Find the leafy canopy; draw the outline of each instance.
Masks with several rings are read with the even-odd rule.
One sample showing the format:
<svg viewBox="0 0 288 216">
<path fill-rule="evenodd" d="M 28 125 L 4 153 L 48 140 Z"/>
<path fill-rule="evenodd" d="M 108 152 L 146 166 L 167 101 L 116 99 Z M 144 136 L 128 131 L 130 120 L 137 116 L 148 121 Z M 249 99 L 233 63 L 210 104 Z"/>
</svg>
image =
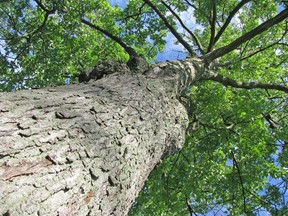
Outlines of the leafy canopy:
<svg viewBox="0 0 288 216">
<path fill-rule="evenodd" d="M 76 75 L 85 67 L 92 66 L 105 59 L 114 58 L 127 61 L 129 56 L 118 41 L 111 39 L 112 35 L 145 56 L 149 63 L 154 63 L 157 53 L 165 49 L 165 38 L 171 31 L 175 38 L 175 43 L 183 45 L 183 51 L 201 58 L 210 63 L 215 76 L 208 79 L 196 82 L 187 91 L 191 100 L 190 120 L 185 147 L 178 153 L 164 160 L 160 168 L 155 170 L 131 210 L 130 215 L 200 215 L 205 214 L 218 215 L 257 215 L 264 211 L 269 212 L 273 215 L 288 215 L 287 171 L 288 167 L 288 120 L 287 91 L 283 90 L 287 84 L 287 51 L 288 47 L 287 32 L 287 2 L 278 0 L 172 0 L 168 1 L 150 0 L 127 0 L 125 7 L 113 6 L 106 0 L 57 1 L 53 0 L 15 0 L 13 1 L 1 1 L 0 30 L 1 49 L 0 60 L 0 89 L 4 91 L 64 84 L 68 77 L 74 82 Z M 189 17 L 195 19 L 193 22 L 183 15 L 191 12 Z"/>
</svg>

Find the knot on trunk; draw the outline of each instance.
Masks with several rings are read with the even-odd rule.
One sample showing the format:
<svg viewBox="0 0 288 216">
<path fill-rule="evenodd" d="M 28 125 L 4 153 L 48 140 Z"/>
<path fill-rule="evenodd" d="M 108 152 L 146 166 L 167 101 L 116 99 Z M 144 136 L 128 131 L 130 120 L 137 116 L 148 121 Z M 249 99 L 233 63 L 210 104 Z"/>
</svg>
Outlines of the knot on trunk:
<svg viewBox="0 0 288 216">
<path fill-rule="evenodd" d="M 153 78 L 160 79 L 164 81 L 172 81 L 176 94 L 178 97 L 187 91 L 191 84 L 200 79 L 204 76 L 205 72 L 205 67 L 202 59 L 195 58 L 191 58 L 193 59 L 188 59 L 184 61 L 174 61 L 162 62 L 158 64 L 153 65 L 150 69 L 144 72 L 144 75 L 148 78 Z"/>
<path fill-rule="evenodd" d="M 104 76 L 118 72 L 121 73 L 126 74 L 131 72 L 130 68 L 123 62 L 121 60 L 117 60 L 109 59 L 111 60 L 104 61 L 93 67 L 89 68 L 86 69 L 81 72 L 78 78 L 79 78 L 79 82 L 87 82 L 92 79 L 96 80 L 100 79 Z"/>
<path fill-rule="evenodd" d="M 128 62 L 127 63 L 128 67 L 129 67 L 132 73 L 142 73 L 148 70 L 149 69 L 149 65 L 148 63 L 143 56 L 139 55 L 140 56 L 131 56 Z"/>
</svg>

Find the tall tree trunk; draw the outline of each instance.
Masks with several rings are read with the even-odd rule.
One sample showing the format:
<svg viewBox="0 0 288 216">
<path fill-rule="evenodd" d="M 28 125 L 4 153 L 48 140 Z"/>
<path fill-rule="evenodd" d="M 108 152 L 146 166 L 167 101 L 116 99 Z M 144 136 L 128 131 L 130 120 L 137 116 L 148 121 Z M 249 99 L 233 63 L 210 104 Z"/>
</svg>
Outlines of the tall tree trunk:
<svg viewBox="0 0 288 216">
<path fill-rule="evenodd" d="M 99 80 L 85 84 L 74 84 L 61 87 L 36 90 L 31 90 L 8 93 L 2 93 L 0 99 L 0 144 L 0 215 L 7 215 L 112 215 L 126 215 L 138 193 L 143 186 L 149 174 L 167 151 L 172 148 L 181 148 L 184 142 L 185 130 L 188 122 L 186 110 L 176 97 L 173 85 L 158 79 L 148 79 L 141 75 L 112 74 Z"/>
</svg>

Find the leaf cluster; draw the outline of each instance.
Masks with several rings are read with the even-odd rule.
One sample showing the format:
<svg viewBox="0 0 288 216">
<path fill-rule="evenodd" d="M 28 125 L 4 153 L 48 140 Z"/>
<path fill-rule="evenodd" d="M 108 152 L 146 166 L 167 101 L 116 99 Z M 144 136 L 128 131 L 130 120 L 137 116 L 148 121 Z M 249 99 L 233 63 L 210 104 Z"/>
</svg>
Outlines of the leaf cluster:
<svg viewBox="0 0 288 216">
<path fill-rule="evenodd" d="M 23 88 L 37 88 L 49 85 L 63 85 L 69 78 L 72 83 L 84 67 L 93 66 L 103 60 L 112 58 L 127 61 L 129 57 L 125 50 L 125 46 L 133 49 L 139 54 L 143 54 L 150 63 L 154 63 L 157 53 L 165 49 L 167 35 L 171 32 L 175 38 L 175 43 L 182 45 L 185 52 L 203 59 L 208 69 L 224 78 L 220 81 L 210 77 L 194 83 L 187 90 L 191 101 L 190 125 L 187 131 L 186 145 L 180 152 L 164 161 L 160 169 L 155 170 L 131 210 L 130 215 L 176 215 L 201 215 L 209 213 L 231 215 L 254 215 L 264 210 L 274 215 L 287 215 L 288 125 L 287 94 L 267 87 L 243 89 L 243 83 L 263 83 L 285 87 L 288 81 L 287 74 L 288 45 L 287 32 L 287 2 L 279 0 L 181 0 L 129 0 L 124 8 L 113 6 L 106 0 L 57 1 L 53 0 L 14 0 L 1 3 L 0 14 L 0 91 L 11 91 Z M 233 80 L 234 87 L 229 87 L 225 80 Z"/>
<path fill-rule="evenodd" d="M 190 124 L 184 149 L 177 154 L 164 161 L 160 169 L 153 172 L 131 211 L 131 215 L 176 215 L 205 215 L 209 214 L 214 215 L 255 215 L 263 211 L 269 212 L 273 215 L 287 215 L 287 163 L 284 158 L 287 158 L 287 101 L 287 94 L 267 89 L 259 89 L 255 88 L 250 90 L 237 89 L 209 81 L 194 83 L 190 90 L 191 108 Z M 193 8 L 197 25 L 193 31 L 202 46 L 204 57 L 205 54 L 226 46 L 264 22 L 279 13 L 281 1 L 240 1 L 246 2 L 231 20 L 225 31 L 221 32 L 226 21 L 239 1 L 217 1 L 217 6 L 213 14 L 213 1 L 182 1 L 183 5 L 172 0 L 170 5 L 179 14 L 189 7 Z M 287 85 L 287 20 L 270 28 L 268 32 L 264 32 L 240 44 L 237 48 L 218 59 L 217 64 L 224 66 L 217 69 L 217 73 L 235 80 L 239 80 L 247 82 L 279 83 L 283 86 Z M 182 36 L 189 42 L 192 47 L 197 45 L 193 39 L 187 33 Z M 213 25 L 213 16 L 216 20 Z"/>
<path fill-rule="evenodd" d="M 157 24 L 153 25 L 154 29 L 143 28 L 141 22 L 136 24 L 127 20 L 128 9 L 122 9 L 118 7 L 112 7 L 108 0 L 92 1 L 88 0 L 76 1 L 38 1 L 18 0 L 1 3 L 0 30 L 1 45 L 0 60 L 1 75 L 0 76 L 0 87 L 1 91 L 9 91 L 24 88 L 38 88 L 50 85 L 62 85 L 66 83 L 68 78 L 72 82 L 76 81 L 76 76 L 85 68 L 93 66 L 99 62 L 110 58 L 128 61 L 128 55 L 120 45 L 102 33 L 82 23 L 81 19 L 87 19 L 92 23 L 104 29 L 114 35 L 122 39 L 126 44 L 135 48 L 139 54 L 145 54 L 147 60 L 152 62 L 159 50 L 163 49 L 165 41 L 163 39 L 167 33 L 163 30 Z M 155 30 L 155 34 L 149 34 L 151 30 Z M 144 22 L 149 22 L 148 19 L 142 18 Z M 131 7 L 133 7 L 133 1 L 131 1 Z"/>
<path fill-rule="evenodd" d="M 130 215 L 172 215 L 176 212 L 181 215 L 187 215 L 191 213 L 199 215 L 211 213 L 229 215 L 240 215 L 244 213 L 254 215 L 264 210 L 272 213 L 287 214 L 286 202 L 287 192 L 287 171 L 283 168 L 287 167 L 287 163 L 284 159 L 287 155 L 287 146 L 283 140 L 287 140 L 287 124 L 288 120 L 287 109 L 287 96 L 270 91 L 270 96 L 263 90 L 237 90 L 213 83 L 201 83 L 192 87 L 191 92 L 194 103 L 194 114 L 191 118 L 190 134 L 187 135 L 185 148 L 178 153 L 164 162 L 161 167 L 151 174 L 150 178 L 132 210 Z M 270 121 L 274 120 L 274 126 L 266 117 L 270 116 Z"/>
</svg>

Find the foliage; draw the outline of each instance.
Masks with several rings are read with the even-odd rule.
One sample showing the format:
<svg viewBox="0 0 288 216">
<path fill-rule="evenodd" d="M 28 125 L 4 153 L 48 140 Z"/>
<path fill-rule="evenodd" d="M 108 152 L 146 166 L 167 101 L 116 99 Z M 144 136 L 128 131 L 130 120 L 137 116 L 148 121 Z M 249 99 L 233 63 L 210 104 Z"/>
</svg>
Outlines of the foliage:
<svg viewBox="0 0 288 216">
<path fill-rule="evenodd" d="M 86 68 L 93 66 L 102 60 L 113 58 L 120 59 L 124 61 L 128 61 L 128 56 L 120 46 L 109 38 L 97 31 L 80 22 L 82 17 L 86 18 L 115 35 L 121 37 L 129 45 L 134 46 L 137 51 L 146 55 L 148 61 L 154 59 L 158 51 L 162 50 L 164 45 L 163 39 L 168 31 L 161 30 L 156 23 L 153 27 L 158 30 L 159 36 L 155 35 L 151 36 L 150 40 L 155 42 L 147 43 L 148 36 L 148 30 L 143 29 L 141 24 L 134 25 L 131 21 L 126 22 L 126 14 L 119 8 L 110 6 L 109 2 L 104 0 L 98 1 L 92 1 L 88 0 L 82 1 L 38 1 L 42 3 L 37 5 L 37 1 L 20 0 L 5 2 L 1 4 L 0 30 L 1 46 L 1 61 L 0 90 L 5 91 L 9 91 L 24 88 L 37 88 L 49 85 L 63 85 L 67 77 L 71 77 L 73 83 L 75 79 L 75 74 L 79 74 L 83 69 L 82 65 Z M 116 23 L 125 23 L 128 25 L 116 25 Z M 143 18 L 143 22 L 148 21 Z"/>
<path fill-rule="evenodd" d="M 144 55 L 149 62 L 153 63 L 158 52 L 164 50 L 168 32 L 174 32 L 175 42 L 182 45 L 192 54 L 179 38 L 185 41 L 199 57 L 204 57 L 230 44 L 287 8 L 285 1 L 275 0 L 254 1 L 250 0 L 173 0 L 167 1 L 129 0 L 125 7 L 111 6 L 107 0 L 55 1 L 41 0 L 15 0 L 1 2 L 0 29 L 1 50 L 0 57 L 0 89 L 5 92 L 23 88 L 35 88 L 51 85 L 62 85 L 68 77 L 74 82 L 77 74 L 85 67 L 93 66 L 103 59 L 116 58 L 127 62 L 128 56 L 120 45 L 106 35 L 80 22 L 83 18 L 116 36 L 139 53 Z M 190 89 L 191 109 L 190 123 L 185 146 L 179 153 L 164 160 L 160 168 L 155 170 L 131 210 L 130 215 L 199 215 L 203 214 L 240 215 L 255 215 L 265 210 L 273 215 L 288 215 L 287 169 L 288 147 L 288 114 L 287 93 L 268 89 L 238 89 L 207 80 L 202 80 L 193 84 Z M 282 22 L 276 23 L 265 31 L 240 42 L 238 46 L 214 61 L 219 67 L 211 68 L 216 72 L 233 80 L 253 83 L 258 82 L 287 86 L 287 61 L 288 57 L 287 18 Z M 181 17 L 186 11 L 191 11 L 191 15 L 195 20 L 196 26 Z M 159 16 L 164 14 L 164 19 Z M 157 12 L 151 5 L 157 8 Z"/>
<path fill-rule="evenodd" d="M 131 215 L 174 215 L 176 211 L 178 215 L 188 215 L 189 211 L 187 203 L 189 203 L 191 215 L 207 214 L 208 212 L 212 215 L 240 215 L 244 213 L 253 215 L 265 209 L 273 215 L 284 215 L 287 211 L 287 170 L 282 169 L 288 165 L 283 160 L 287 147 L 281 140 L 287 140 L 287 113 L 277 112 L 281 109 L 287 109 L 287 101 L 277 92 L 272 93 L 280 97 L 277 99 L 259 97 L 266 93 L 262 90 L 237 90 L 224 87 L 219 84 L 202 82 L 192 87 L 192 92 L 194 104 L 194 114 L 191 119 L 195 128 L 187 137 L 185 147 L 177 154 L 163 161 L 161 168 L 152 173 L 146 185 L 132 210 Z M 272 128 L 262 116 L 272 114 L 274 119 L 279 119 L 277 128 Z"/>
</svg>

